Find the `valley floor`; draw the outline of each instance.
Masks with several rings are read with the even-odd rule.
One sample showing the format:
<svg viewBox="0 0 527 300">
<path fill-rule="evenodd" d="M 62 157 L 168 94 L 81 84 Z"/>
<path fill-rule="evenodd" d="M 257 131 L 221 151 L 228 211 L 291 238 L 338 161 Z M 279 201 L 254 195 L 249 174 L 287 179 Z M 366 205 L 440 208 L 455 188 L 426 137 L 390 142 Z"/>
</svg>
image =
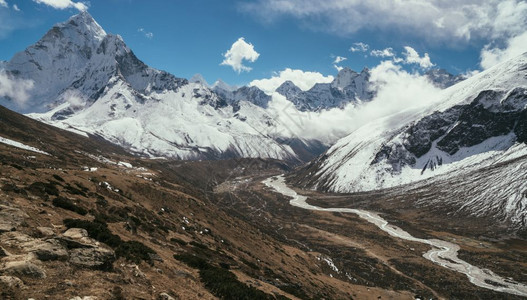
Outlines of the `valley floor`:
<svg viewBox="0 0 527 300">
<path fill-rule="evenodd" d="M 222 205 L 231 213 L 243 217 L 249 222 L 257 224 L 275 238 L 311 253 L 318 253 L 320 259 L 327 262 L 327 274 L 344 281 L 391 290 L 407 290 L 427 298 L 462 299 L 519 299 L 523 297 L 505 293 L 500 293 L 473 285 L 465 275 L 441 267 L 424 258 L 423 254 L 431 250 L 430 246 L 393 237 L 382 231 L 376 226 L 355 215 L 339 212 L 307 211 L 289 205 L 290 197 L 281 196 L 263 184 L 264 176 L 236 179 L 222 184 L 215 190 L 224 194 Z M 307 195 L 309 204 L 325 207 L 341 207 L 374 209 L 390 222 L 415 236 L 425 239 L 440 239 L 460 245 L 459 258 L 485 270 L 490 270 L 507 279 L 527 283 L 527 241 L 506 235 L 497 239 L 498 229 L 489 227 L 483 219 L 449 217 L 403 203 L 379 197 L 374 193 L 357 195 L 334 195 L 302 190 L 296 192 Z M 498 283 L 489 281 L 485 283 L 501 288 Z"/>
<path fill-rule="evenodd" d="M 382 231 L 376 226 L 353 214 L 324 211 L 310 211 L 289 205 L 290 199 L 261 183 L 266 179 L 292 170 L 286 163 L 274 160 L 252 159 L 195 162 L 139 159 L 122 152 L 108 144 L 90 144 L 79 137 L 29 122 L 25 130 L 7 131 L 6 137 L 39 148 L 41 153 L 0 143 L 0 296 L 5 299 L 71 299 L 75 297 L 98 299 L 240 299 L 400 299 L 522 299 L 518 296 L 485 289 L 472 284 L 465 275 L 444 268 L 422 257 L 431 248 L 427 245 L 397 238 Z M 436 238 L 460 245 L 459 257 L 476 266 L 489 269 L 503 277 L 527 283 L 527 241 L 509 235 L 498 235 L 502 231 L 481 219 L 450 217 L 448 210 L 436 212 L 412 205 L 410 194 L 391 199 L 394 192 L 339 195 L 297 190 L 299 194 L 307 195 L 309 204 L 325 207 L 351 207 L 379 212 L 384 219 L 417 237 L 429 239 Z M 38 143 L 28 133 L 39 135 Z"/>
</svg>

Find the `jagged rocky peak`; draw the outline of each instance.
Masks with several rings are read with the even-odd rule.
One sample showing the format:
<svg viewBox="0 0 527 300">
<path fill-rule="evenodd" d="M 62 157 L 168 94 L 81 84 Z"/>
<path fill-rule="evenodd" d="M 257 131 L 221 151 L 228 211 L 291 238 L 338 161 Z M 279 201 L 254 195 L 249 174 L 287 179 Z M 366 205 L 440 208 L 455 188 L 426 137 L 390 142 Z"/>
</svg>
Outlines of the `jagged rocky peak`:
<svg viewBox="0 0 527 300">
<path fill-rule="evenodd" d="M 300 88 L 295 85 L 292 81 L 288 80 L 287 80 L 279 86 L 276 90 L 276 91 L 285 90 L 300 90 Z"/>
<path fill-rule="evenodd" d="M 356 72 L 346 67 L 341 70 L 331 83 L 317 83 L 310 89 L 306 91 L 302 91 L 291 82 L 284 82 L 276 91 L 284 96 L 289 100 L 300 110 L 307 111 L 314 111 L 333 108 L 342 108 L 350 103 L 360 101 L 370 101 L 376 92 L 370 89 L 370 73 L 369 69 L 365 68 L 359 73 Z"/>
<path fill-rule="evenodd" d="M 41 45 L 42 46 L 47 43 L 58 44 L 66 40 L 71 45 L 87 45 L 93 48 L 98 47 L 99 43 L 105 38 L 107 34 L 103 28 L 98 24 L 88 12 L 85 11 L 73 16 L 66 21 L 53 26 L 35 46 Z"/>
<path fill-rule="evenodd" d="M 267 107 L 269 102 L 271 101 L 272 97 L 268 95 L 257 87 L 255 86 L 243 86 L 234 92 L 234 97 L 235 101 L 247 101 L 252 103 L 258 106 L 265 108 Z"/>
<path fill-rule="evenodd" d="M 346 67 L 339 71 L 337 76 L 331 84 L 332 88 L 344 89 L 351 86 L 355 85 L 356 86 L 358 82 L 367 82 L 369 79 L 370 73 L 368 68 L 365 68 L 359 73 L 356 72 L 347 67 Z"/>
<path fill-rule="evenodd" d="M 295 97 L 303 91 L 298 87 L 291 81 L 287 80 L 279 86 L 275 91 L 284 96 L 288 99 L 291 99 Z"/>
<path fill-rule="evenodd" d="M 239 103 L 242 101 L 250 102 L 254 104 L 263 108 L 268 107 L 268 103 L 271 101 L 272 97 L 268 95 L 257 87 L 255 86 L 243 86 L 237 89 L 232 90 L 233 87 L 226 85 L 228 84 L 222 83 L 226 86 L 216 85 L 217 81 L 212 89 L 222 100 L 231 105 L 236 109 L 239 107 Z"/>
<path fill-rule="evenodd" d="M 356 72 L 347 67 L 345 67 L 339 71 L 336 78 L 335 78 L 331 84 L 332 87 L 340 88 L 342 89 L 351 84 L 353 79 L 360 75 Z"/>
</svg>

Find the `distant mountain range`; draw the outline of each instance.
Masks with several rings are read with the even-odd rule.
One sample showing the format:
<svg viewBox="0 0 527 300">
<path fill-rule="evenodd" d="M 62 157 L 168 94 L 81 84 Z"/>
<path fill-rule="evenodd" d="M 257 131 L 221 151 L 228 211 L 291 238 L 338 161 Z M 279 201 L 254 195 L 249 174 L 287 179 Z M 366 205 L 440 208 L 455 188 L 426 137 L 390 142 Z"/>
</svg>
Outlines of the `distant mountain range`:
<svg viewBox="0 0 527 300">
<path fill-rule="evenodd" d="M 119 35 L 107 34 L 87 12 L 82 12 L 63 23 L 55 25 L 41 40 L 2 64 L 4 70 L 13 78 L 31 80 L 35 83 L 29 99 L 22 108 L 8 99 L 1 104 L 19 112 L 27 113 L 34 118 L 79 133 L 99 136 L 139 154 L 151 157 L 164 156 L 185 159 L 214 159 L 234 157 L 262 157 L 298 161 L 312 158 L 326 148 L 317 141 L 304 140 L 300 138 L 280 135 L 280 126 L 265 109 L 271 98 L 256 87 L 242 87 L 233 91 L 227 84 L 218 81 L 211 90 L 201 76 L 194 78 L 190 82 L 163 71 L 151 68 L 138 59 Z"/>
</svg>

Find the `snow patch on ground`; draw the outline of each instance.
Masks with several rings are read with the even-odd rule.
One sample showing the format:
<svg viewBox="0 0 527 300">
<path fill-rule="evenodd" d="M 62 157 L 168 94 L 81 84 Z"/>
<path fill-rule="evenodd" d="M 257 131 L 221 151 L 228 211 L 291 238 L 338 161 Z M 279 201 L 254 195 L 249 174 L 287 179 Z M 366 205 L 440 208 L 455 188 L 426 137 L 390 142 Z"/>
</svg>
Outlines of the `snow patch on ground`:
<svg viewBox="0 0 527 300">
<path fill-rule="evenodd" d="M 46 155 L 50 155 L 50 154 L 39 149 L 22 143 L 9 139 L 2 137 L 0 137 L 0 143 L 6 144 L 11 146 L 26 150 L 42 154 Z"/>
</svg>

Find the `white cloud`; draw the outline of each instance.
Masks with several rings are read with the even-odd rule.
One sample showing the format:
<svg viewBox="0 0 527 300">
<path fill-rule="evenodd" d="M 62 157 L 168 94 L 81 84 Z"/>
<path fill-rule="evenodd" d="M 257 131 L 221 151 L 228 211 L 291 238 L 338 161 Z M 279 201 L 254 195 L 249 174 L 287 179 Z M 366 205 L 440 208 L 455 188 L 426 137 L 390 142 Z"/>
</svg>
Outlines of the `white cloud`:
<svg viewBox="0 0 527 300">
<path fill-rule="evenodd" d="M 35 2 L 40 4 L 44 4 L 48 6 L 52 7 L 56 9 L 61 9 L 61 10 L 69 8 L 74 8 L 80 11 L 85 11 L 89 8 L 88 7 L 84 2 L 75 2 L 71 0 L 32 0 Z"/>
<path fill-rule="evenodd" d="M 388 113 L 394 113 L 405 108 L 427 105 L 440 99 L 439 95 L 441 90 L 430 83 L 427 77 L 417 73 L 410 73 L 406 71 L 399 65 L 391 61 L 384 61 L 372 69 L 370 79 L 377 92 L 376 96 L 373 102 L 378 101 L 377 106 Z M 387 114 L 382 113 L 383 116 Z"/>
<path fill-rule="evenodd" d="M 0 0 L 0 7 L 3 7 L 7 8 L 8 6 L 7 2 L 4 0 Z"/>
<path fill-rule="evenodd" d="M 153 38 L 154 34 L 151 32 L 147 31 L 143 28 L 139 28 L 137 31 L 143 34 L 146 38 L 151 39 Z"/>
<path fill-rule="evenodd" d="M 0 71 L 0 97 L 5 97 L 13 101 L 20 107 L 24 107 L 25 103 L 29 98 L 29 91 L 33 88 L 34 82 L 30 80 L 23 80 L 15 79 L 10 76 L 4 71 Z"/>
<path fill-rule="evenodd" d="M 17 4 L 13 4 L 13 6 L 12 6 L 15 11 L 20 11 L 19 6 L 18 8 Z"/>
<path fill-rule="evenodd" d="M 340 66 L 333 64 L 335 65 L 333 65 L 338 72 L 339 72 L 344 68 Z"/>
<path fill-rule="evenodd" d="M 370 54 L 371 56 L 378 57 L 384 57 L 382 58 L 389 57 L 394 57 L 395 55 L 392 48 L 390 47 L 382 50 L 378 50 L 376 49 L 371 51 Z"/>
<path fill-rule="evenodd" d="M 307 71 L 297 70 L 286 68 L 285 70 L 281 71 L 273 77 L 266 79 L 254 80 L 249 83 L 249 86 L 256 86 L 265 92 L 269 94 L 273 92 L 282 84 L 286 81 L 291 81 L 298 87 L 302 90 L 306 91 L 313 87 L 317 83 L 328 83 L 334 80 L 332 75 L 325 76 L 320 73 Z"/>
<path fill-rule="evenodd" d="M 255 62 L 258 58 L 260 54 L 254 50 L 254 46 L 250 43 L 245 42 L 244 38 L 240 37 L 237 41 L 233 43 L 230 49 L 223 55 L 225 58 L 220 65 L 224 65 L 231 66 L 233 70 L 239 73 L 242 71 L 249 71 L 253 69 L 242 64 L 244 60 L 251 62 Z"/>
<path fill-rule="evenodd" d="M 369 49 L 369 45 L 361 42 L 356 42 L 358 43 L 354 43 L 352 47 L 350 47 L 349 51 L 354 52 L 365 52 Z"/>
<path fill-rule="evenodd" d="M 290 131 L 281 133 L 287 137 L 301 137 L 305 139 L 316 139 L 330 144 L 371 121 L 408 109 L 431 105 L 440 100 L 441 90 L 429 82 L 426 77 L 416 73 L 410 73 L 392 61 L 384 61 L 372 69 L 370 79 L 377 92 L 374 100 L 360 105 L 349 104 L 342 109 L 337 108 L 315 112 L 299 111 L 292 103 L 276 92 L 273 95 L 273 99 L 269 104 L 269 112 L 277 122 L 281 124 Z"/>
<path fill-rule="evenodd" d="M 83 96 L 78 90 L 70 89 L 69 89 L 62 94 L 62 100 L 69 103 L 71 108 L 74 109 L 78 109 L 83 107 L 86 103 L 86 101 Z"/>
<path fill-rule="evenodd" d="M 404 46 L 405 52 L 401 53 L 405 56 L 404 62 L 408 64 L 417 64 L 422 68 L 429 68 L 435 65 L 431 62 L 431 61 L 428 53 L 425 53 L 423 57 L 420 57 L 417 51 L 411 47 L 409 46 Z"/>
<path fill-rule="evenodd" d="M 506 41 L 506 48 L 491 47 L 490 45 L 485 46 L 482 50 L 480 54 L 481 60 L 480 64 L 483 69 L 487 69 L 497 64 L 505 61 L 520 55 L 527 52 L 527 31 L 517 36 L 513 37 Z"/>
<path fill-rule="evenodd" d="M 345 57 L 340 56 L 336 56 L 334 62 L 332 63 L 337 64 L 346 60 L 348 59 Z"/>
<path fill-rule="evenodd" d="M 432 43 L 458 41 L 467 41 L 475 38 L 484 40 L 514 36 L 524 31 L 527 20 L 527 2 L 523 0 L 462 0 L 456 1 L 434 0 L 414 0 L 410 1 L 390 0 L 384 0 L 380 5 L 378 1 L 346 0 L 327 0 L 323 1 L 315 0 L 259 0 L 248 3 L 241 4 L 242 11 L 252 13 L 263 20 L 272 21 L 281 17 L 291 17 L 299 21 L 301 25 L 316 30 L 322 30 L 338 35 L 349 36 L 362 29 L 377 30 L 392 34 L 398 32 L 423 38 Z"/>
</svg>

